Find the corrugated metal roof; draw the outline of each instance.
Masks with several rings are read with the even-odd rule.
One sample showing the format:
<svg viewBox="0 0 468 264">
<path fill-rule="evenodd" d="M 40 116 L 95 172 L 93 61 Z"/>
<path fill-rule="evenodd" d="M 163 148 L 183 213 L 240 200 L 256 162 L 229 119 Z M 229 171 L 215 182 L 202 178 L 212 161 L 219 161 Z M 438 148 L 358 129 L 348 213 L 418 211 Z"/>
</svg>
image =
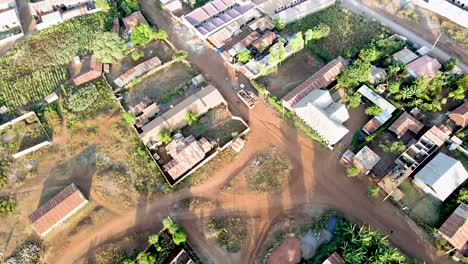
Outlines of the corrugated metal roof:
<svg viewBox="0 0 468 264">
<path fill-rule="evenodd" d="M 459 250 L 463 249 L 467 243 L 468 239 L 468 205 L 462 202 L 447 220 L 443 224 L 439 229 L 439 231 L 453 246 Z"/>
<path fill-rule="evenodd" d="M 341 256 L 336 252 L 336 251 L 326 259 L 322 264 L 345 264 L 345 262 Z"/>
<path fill-rule="evenodd" d="M 140 24 L 148 24 L 147 20 L 145 18 L 141 12 L 142 11 L 134 11 L 130 16 L 123 18 L 122 19 L 127 30 L 130 31 L 137 25 Z"/>
<path fill-rule="evenodd" d="M 399 138 L 401 137 L 409 130 L 416 134 L 418 134 L 420 131 L 424 126 L 423 124 L 407 112 L 405 112 L 387 129 L 394 132 L 398 137 Z"/>
<path fill-rule="evenodd" d="M 392 55 L 393 59 L 404 64 L 407 64 L 414 60 L 418 58 L 418 55 L 417 55 L 413 52 L 405 47 L 401 50 Z"/>
<path fill-rule="evenodd" d="M 424 56 L 419 58 L 413 61 L 407 65 L 408 71 L 415 78 L 423 76 L 429 76 L 427 77 L 432 78 L 436 75 L 437 71 L 441 69 L 442 67 L 438 60 L 430 57 L 427 55 Z"/>
<path fill-rule="evenodd" d="M 58 194 L 41 206 L 34 212 L 28 217 L 31 223 L 32 229 L 42 236 L 49 232 L 54 226 L 58 224 L 65 219 L 69 217 L 71 213 L 86 203 L 87 203 L 87 200 L 75 185 L 72 183 L 66 187 Z"/>
<path fill-rule="evenodd" d="M 294 105 L 311 92 L 316 89 L 324 88 L 328 86 L 332 83 L 345 67 L 347 63 L 341 56 L 330 62 L 306 80 L 300 85 L 288 94 L 281 100 L 283 105 L 288 109 L 291 110 Z"/>
<path fill-rule="evenodd" d="M 138 77 L 151 70 L 161 65 L 161 62 L 158 57 L 154 57 L 142 63 L 141 63 L 134 67 L 130 69 L 116 79 L 115 78 L 114 82 L 117 86 L 121 88 L 123 87 Z"/>
<path fill-rule="evenodd" d="M 354 156 L 353 161 L 357 163 L 362 167 L 369 171 L 379 162 L 381 158 L 371 149 L 367 146 L 363 148 Z"/>
<path fill-rule="evenodd" d="M 464 103 L 449 114 L 449 118 L 453 120 L 455 123 L 464 128 L 468 125 L 468 102 L 466 102 Z"/>
</svg>

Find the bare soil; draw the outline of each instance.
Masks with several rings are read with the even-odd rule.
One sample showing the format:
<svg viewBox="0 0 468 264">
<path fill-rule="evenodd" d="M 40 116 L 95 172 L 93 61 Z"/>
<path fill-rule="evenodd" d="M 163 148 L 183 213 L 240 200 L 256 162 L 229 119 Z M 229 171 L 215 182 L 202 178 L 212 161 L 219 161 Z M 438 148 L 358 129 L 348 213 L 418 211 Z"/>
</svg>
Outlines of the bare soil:
<svg viewBox="0 0 468 264">
<path fill-rule="evenodd" d="M 320 68 L 326 64 L 316 57 L 309 49 L 306 48 L 289 58 L 279 66 L 279 68 L 268 76 L 260 78 L 260 83 L 266 86 L 271 93 L 279 98 L 281 98 L 304 81 Z"/>
</svg>

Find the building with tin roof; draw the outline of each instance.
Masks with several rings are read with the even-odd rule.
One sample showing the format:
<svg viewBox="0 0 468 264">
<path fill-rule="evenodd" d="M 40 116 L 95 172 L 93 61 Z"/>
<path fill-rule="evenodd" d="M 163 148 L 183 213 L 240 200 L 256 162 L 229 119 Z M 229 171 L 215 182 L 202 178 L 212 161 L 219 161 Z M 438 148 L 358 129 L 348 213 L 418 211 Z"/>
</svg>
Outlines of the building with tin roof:
<svg viewBox="0 0 468 264">
<path fill-rule="evenodd" d="M 468 205 L 462 202 L 456 209 L 448 219 L 441 226 L 438 231 L 442 236 L 464 256 L 468 256 Z"/>
<path fill-rule="evenodd" d="M 463 128 L 465 128 L 468 124 L 468 102 L 464 102 L 461 106 L 458 107 L 453 111 L 449 113 L 449 118 L 453 121 L 459 126 Z"/>
<path fill-rule="evenodd" d="M 408 64 L 407 65 L 408 70 L 409 74 L 415 78 L 421 77 L 422 76 L 426 76 L 430 78 L 431 79 L 436 75 L 437 71 L 441 69 L 442 67 L 438 60 L 427 55 L 424 55 L 424 56 L 417 59 Z"/>
<path fill-rule="evenodd" d="M 415 135 L 419 133 L 424 126 L 423 124 L 414 117 L 407 112 L 404 112 L 398 119 L 393 122 L 393 123 L 388 129 L 393 132 L 397 135 L 397 138 L 401 138 L 403 135 L 409 131 L 413 132 Z"/>
</svg>

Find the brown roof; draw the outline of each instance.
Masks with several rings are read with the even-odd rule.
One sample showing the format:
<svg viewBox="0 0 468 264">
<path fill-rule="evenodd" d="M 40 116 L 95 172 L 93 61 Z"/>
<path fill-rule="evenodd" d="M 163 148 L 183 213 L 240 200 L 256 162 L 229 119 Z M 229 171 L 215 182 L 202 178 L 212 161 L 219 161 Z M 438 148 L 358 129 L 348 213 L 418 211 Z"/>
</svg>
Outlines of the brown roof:
<svg viewBox="0 0 468 264">
<path fill-rule="evenodd" d="M 161 65 L 161 61 L 156 56 L 152 58 L 135 66 L 127 71 L 116 79 L 115 78 L 114 82 L 120 89 L 126 85 L 132 81 L 136 78 Z"/>
<path fill-rule="evenodd" d="M 420 133 L 419 132 L 424 126 L 423 124 L 407 112 L 404 112 L 388 129 L 393 132 L 400 138 L 409 130 L 416 134 Z"/>
<path fill-rule="evenodd" d="M 374 117 L 366 123 L 363 127 L 363 129 L 366 133 L 370 135 L 371 134 L 377 130 L 378 128 L 382 126 L 382 124 L 378 119 L 377 117 Z"/>
<path fill-rule="evenodd" d="M 254 47 L 258 50 L 261 51 L 270 46 L 276 39 L 277 38 L 275 33 L 271 31 L 266 31 L 261 37 L 253 42 L 252 45 Z"/>
<path fill-rule="evenodd" d="M 439 229 L 439 233 L 443 235 L 446 240 L 456 248 L 460 250 L 466 246 L 468 239 L 468 205 L 462 202 L 447 220 L 443 224 Z"/>
<path fill-rule="evenodd" d="M 113 24 L 111 29 L 110 31 L 114 33 L 119 33 L 119 30 L 120 26 L 118 18 L 114 18 L 113 20 Z"/>
<path fill-rule="evenodd" d="M 268 264 L 293 264 L 298 263 L 301 259 L 301 244 L 299 240 L 291 237 L 287 237 L 277 248 L 273 250 L 267 261 Z"/>
<path fill-rule="evenodd" d="M 125 26 L 128 31 L 132 30 L 137 24 L 148 24 L 147 21 L 141 12 L 142 11 L 136 11 L 129 16 L 121 19 L 123 21 Z"/>
<path fill-rule="evenodd" d="M 234 49 L 240 50 L 249 46 L 253 42 L 261 36 L 258 32 L 254 31 L 253 31 L 243 39 L 234 45 L 233 46 Z"/>
<path fill-rule="evenodd" d="M 32 229 L 42 236 L 46 234 L 54 227 L 70 216 L 74 211 L 78 209 L 86 203 L 87 203 L 87 200 L 77 187 L 72 183 L 66 187 L 58 194 L 49 200 L 29 216 L 29 219 L 31 223 Z"/>
<path fill-rule="evenodd" d="M 206 139 L 202 138 L 199 142 L 192 136 L 186 138 L 181 134 L 177 134 L 173 136 L 173 141 L 166 146 L 166 150 L 173 159 L 166 164 L 164 168 L 173 179 L 175 180 L 181 176 L 186 172 L 192 168 L 204 158 L 206 153 L 211 149 L 211 145 Z"/>
<path fill-rule="evenodd" d="M 464 128 L 468 125 L 468 102 L 466 102 L 460 106 L 453 111 L 449 114 L 449 118 L 453 120 L 456 124 Z"/>
<path fill-rule="evenodd" d="M 335 252 L 326 259 L 322 264 L 345 264 L 345 262 L 341 256 L 335 251 Z"/>
<path fill-rule="evenodd" d="M 102 63 L 98 61 L 94 55 L 89 58 L 86 58 L 81 64 L 77 66 L 75 70 L 72 74 L 73 81 L 76 86 L 92 81 L 100 77 L 102 73 L 103 69 L 103 67 Z"/>
<path fill-rule="evenodd" d="M 429 78 L 433 78 L 436 74 L 437 71 L 442 67 L 438 60 L 431 57 L 427 55 L 424 56 L 419 58 L 415 60 L 408 64 L 407 65 L 408 71 L 413 77 L 428 76 Z"/>
<path fill-rule="evenodd" d="M 346 65 L 347 63 L 342 57 L 338 57 L 330 62 L 303 82 L 303 83 L 296 88 L 285 96 L 282 100 L 282 104 L 291 111 L 294 105 L 311 92 L 316 89 L 324 88 L 328 86 L 335 81 L 336 77 L 339 75 Z"/>
</svg>

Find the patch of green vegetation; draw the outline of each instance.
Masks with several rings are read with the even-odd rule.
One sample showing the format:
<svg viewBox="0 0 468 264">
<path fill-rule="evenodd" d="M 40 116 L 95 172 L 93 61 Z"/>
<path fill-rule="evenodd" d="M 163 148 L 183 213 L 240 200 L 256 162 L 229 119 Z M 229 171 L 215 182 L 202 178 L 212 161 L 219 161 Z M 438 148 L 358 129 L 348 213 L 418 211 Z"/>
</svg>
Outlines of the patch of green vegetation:
<svg viewBox="0 0 468 264">
<path fill-rule="evenodd" d="M 17 204 L 17 200 L 11 197 L 0 197 L 0 216 L 5 216 L 14 212 L 15 212 Z"/>
<path fill-rule="evenodd" d="M 89 107 L 94 104 L 97 99 L 98 95 L 98 91 L 96 85 L 90 83 L 78 88 L 71 86 L 67 87 L 63 86 L 62 90 L 65 96 L 65 100 L 64 105 L 67 109 L 75 113 L 80 112 L 85 110 Z"/>
<path fill-rule="evenodd" d="M 85 54 L 90 51 L 97 35 L 102 34 L 105 30 L 105 18 L 103 14 L 96 13 L 76 18 L 35 33 L 27 39 L 23 41 L 0 58 L 0 74 L 2 77 L 0 81 L 0 104 L 13 108 L 26 106 L 30 106 L 40 101 L 47 95 L 51 93 L 64 81 L 68 79 L 68 72 L 64 65 L 68 64 L 73 57 L 79 54 Z"/>
<path fill-rule="evenodd" d="M 459 26 L 451 22 L 447 21 L 443 21 L 441 24 L 441 28 L 443 32 L 460 45 L 465 48 L 468 48 L 468 34 L 466 34 L 466 29 L 462 28 Z"/>
<path fill-rule="evenodd" d="M 175 88 L 165 92 L 161 95 L 159 101 L 158 99 L 158 104 L 166 104 L 177 97 L 181 96 L 183 93 L 183 88 L 181 87 L 177 88 Z"/>
<path fill-rule="evenodd" d="M 244 218 L 239 216 L 228 216 L 224 217 L 216 218 L 211 219 L 208 223 L 208 227 L 214 231 L 217 243 L 228 252 L 233 253 L 239 252 L 241 248 L 243 242 L 247 237 L 247 224 Z"/>
<path fill-rule="evenodd" d="M 255 162 L 249 166 L 247 173 L 247 181 L 250 187 L 254 190 L 258 192 L 271 192 L 276 191 L 280 189 L 285 178 L 288 176 L 289 168 L 287 160 L 285 160 L 274 150 L 272 149 L 260 154 L 256 157 Z"/>
<path fill-rule="evenodd" d="M 317 27 L 321 24 L 326 25 L 331 29 L 330 34 L 315 42 L 310 42 L 308 46 L 315 46 L 317 49 L 311 49 L 314 53 L 318 48 L 321 54 L 316 54 L 321 58 L 324 53 L 326 57 L 333 58 L 343 54 L 343 51 L 352 51 L 351 54 L 355 54 L 372 39 L 387 31 L 378 22 L 368 21 L 359 16 L 337 6 L 332 6 L 303 18 L 286 26 L 287 30 L 291 32 L 305 32 L 310 29 Z"/>
</svg>

